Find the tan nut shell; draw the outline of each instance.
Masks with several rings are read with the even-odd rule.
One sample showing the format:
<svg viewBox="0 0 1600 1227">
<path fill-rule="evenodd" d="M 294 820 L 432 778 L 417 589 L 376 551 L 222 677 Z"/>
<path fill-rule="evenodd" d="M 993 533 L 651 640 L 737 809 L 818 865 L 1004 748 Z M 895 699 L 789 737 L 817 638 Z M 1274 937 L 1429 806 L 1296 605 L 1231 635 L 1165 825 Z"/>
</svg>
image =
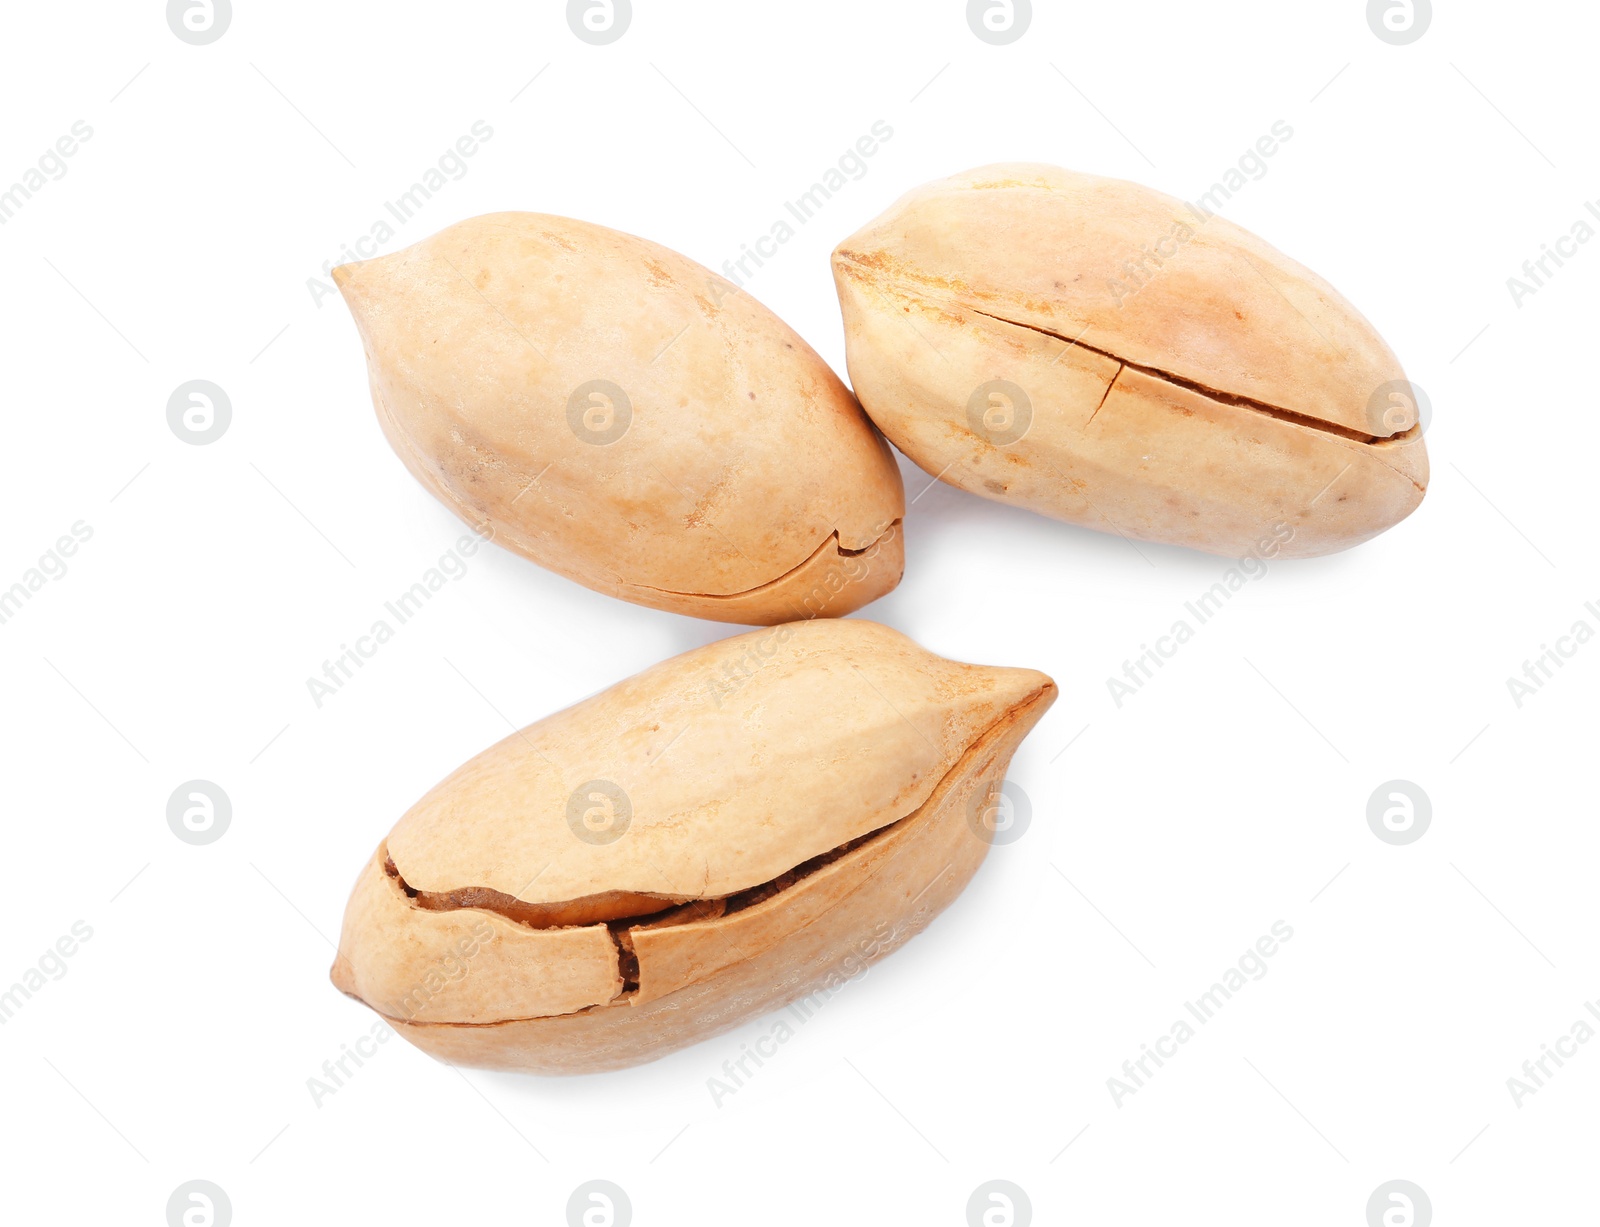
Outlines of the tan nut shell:
<svg viewBox="0 0 1600 1227">
<path fill-rule="evenodd" d="M 332 980 L 384 1016 L 413 1044 L 453 1062 L 548 1073 L 606 1070 L 649 1060 L 833 985 L 905 942 L 959 893 L 988 850 L 981 819 L 1018 743 L 1056 697 L 1053 681 L 1033 670 L 966 665 L 934 656 L 893 630 L 870 622 L 821 619 L 742 635 L 685 653 L 505 739 L 454 772 L 407 812 L 360 876 L 347 911 Z M 608 843 L 585 838 L 570 801 L 591 796 L 597 783 L 620 787 L 632 815 Z"/>
<path fill-rule="evenodd" d="M 1379 389 L 1406 380 L 1398 361 L 1369 323 L 1326 282 L 1240 227 L 1138 185 L 1031 163 L 983 167 L 916 189 L 835 249 L 832 266 L 844 316 L 849 374 L 860 401 L 888 438 L 923 468 L 970 492 L 1106 531 L 1239 557 L 1270 541 L 1286 557 L 1325 554 L 1370 538 L 1407 516 L 1423 498 L 1429 472 L 1420 426 Z M 1023 390 L 1026 410 L 1003 388 L 993 401 L 985 385 L 1002 380 Z M 1012 438 L 1030 410 L 1032 424 Z"/>
<path fill-rule="evenodd" d="M 363 338 L 374 402 L 386 437 L 415 477 L 457 514 L 513 550 L 593 589 L 644 605 L 722 621 L 762 624 L 850 612 L 894 588 L 903 569 L 903 486 L 889 450 L 838 377 L 796 333 L 755 300 L 699 265 L 655 243 L 587 223 L 538 214 L 502 213 L 466 220 L 398 253 L 333 270 Z M 597 380 L 621 388 L 625 402 L 603 389 L 583 390 Z"/>
</svg>

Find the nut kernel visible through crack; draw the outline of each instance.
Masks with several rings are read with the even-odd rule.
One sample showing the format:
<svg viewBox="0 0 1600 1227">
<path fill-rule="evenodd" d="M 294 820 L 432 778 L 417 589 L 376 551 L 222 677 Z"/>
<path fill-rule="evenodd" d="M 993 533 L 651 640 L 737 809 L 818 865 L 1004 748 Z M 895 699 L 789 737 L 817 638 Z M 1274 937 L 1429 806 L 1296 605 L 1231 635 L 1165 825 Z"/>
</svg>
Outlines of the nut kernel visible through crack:
<svg viewBox="0 0 1600 1227">
<path fill-rule="evenodd" d="M 582 1072 L 636 1064 L 739 1024 L 899 946 L 957 895 L 988 851 L 969 824 L 973 801 L 999 787 L 1016 746 L 1055 698 L 1055 684 L 1033 670 L 966 665 L 933 656 L 892 630 L 869 622 L 820 620 L 740 636 L 686 653 L 502 741 L 457 770 L 402 818 L 360 876 L 348 908 L 332 979 L 383 1015 L 411 1042 L 449 1061 L 539 1072 Z M 564 814 L 573 786 L 610 779 L 628 798 L 632 819 L 621 838 L 601 844 L 574 837 Z M 751 649 L 758 640 L 765 663 L 718 703 L 711 698 L 725 664 Z"/>
</svg>

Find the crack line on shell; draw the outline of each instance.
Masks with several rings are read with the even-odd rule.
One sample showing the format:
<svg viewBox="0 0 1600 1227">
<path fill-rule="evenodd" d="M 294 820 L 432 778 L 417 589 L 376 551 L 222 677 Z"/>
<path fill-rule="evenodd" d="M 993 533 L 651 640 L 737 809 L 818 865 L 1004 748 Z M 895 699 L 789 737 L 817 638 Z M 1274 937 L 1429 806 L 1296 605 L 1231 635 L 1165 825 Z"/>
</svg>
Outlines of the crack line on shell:
<svg viewBox="0 0 1600 1227">
<path fill-rule="evenodd" d="M 1126 364 L 1120 364 L 1117 371 L 1107 385 L 1105 392 L 1090 417 L 1085 423 L 1085 429 L 1091 424 L 1097 414 L 1107 401 L 1121 374 L 1126 368 Z"/>
<path fill-rule="evenodd" d="M 710 601 L 735 601 L 748 598 L 784 583 L 823 554 L 832 543 L 840 557 L 855 557 L 868 553 L 890 539 L 903 522 L 896 518 L 879 537 L 859 550 L 845 549 L 839 541 L 840 534 L 837 529 L 827 536 L 812 553 L 794 567 L 773 579 L 751 588 L 728 594 L 707 594 L 660 588 L 640 584 L 627 586 L 647 591 Z"/>
<path fill-rule="evenodd" d="M 1419 429 L 1415 426 L 1394 436 L 1376 436 L 1254 399 L 1216 389 L 1174 373 L 1128 360 L 1114 353 L 1065 336 L 1049 329 L 999 316 L 973 307 L 964 307 L 974 314 L 1056 339 L 1119 363 L 1122 369 L 1131 369 L 1223 404 L 1247 409 L 1309 429 L 1369 445 L 1407 442 Z"/>
<path fill-rule="evenodd" d="M 545 931 L 601 925 L 648 929 L 738 914 L 781 893 L 911 816 L 907 815 L 800 862 L 765 881 L 721 895 L 709 897 L 626 891 L 609 891 L 549 904 L 532 904 L 486 887 L 468 887 L 445 891 L 419 891 L 407 882 L 389 855 L 384 862 L 384 871 L 398 886 L 415 908 L 430 912 L 487 911 L 530 930 Z M 538 919 L 539 912 L 556 912 L 619 894 L 635 901 L 654 900 L 665 905 L 649 911 L 579 920 Z"/>
<path fill-rule="evenodd" d="M 1017 719 L 1043 697 L 1057 689 L 1052 683 L 1042 687 L 1015 705 L 980 733 L 957 760 L 922 804 L 908 814 L 858 839 L 852 851 L 858 851 L 888 837 L 893 830 L 907 828 L 936 801 L 942 802 L 947 794 L 945 787 L 968 760 L 984 757 L 978 752 L 993 753 L 992 739 L 1004 728 Z M 625 990 L 609 1000 L 562 1014 L 529 1016 L 476 1023 L 453 1021 L 429 1021 L 401 1020 L 379 1013 L 389 1020 L 420 1028 L 486 1029 L 521 1023 L 537 1023 L 548 1019 L 573 1018 L 628 1004 L 628 994 Z M 795 883 L 759 902 L 764 905 L 799 883 Z M 842 897 L 829 906 L 829 913 L 843 902 Z M 818 922 L 820 916 L 807 921 L 802 930 Z M 948 871 L 948 865 L 934 878 L 935 883 Z M 916 897 L 921 897 L 934 882 L 930 882 Z M 817 866 L 815 873 L 829 866 Z"/>
<path fill-rule="evenodd" d="M 490 888 L 472 886 L 440 891 L 420 891 L 409 883 L 384 843 L 383 871 L 416 909 L 443 912 L 466 910 L 487 911 L 529 929 L 585 928 L 596 924 L 627 921 L 643 928 L 677 910 L 712 903 L 731 904 L 723 914 L 731 915 L 767 901 L 873 838 L 921 812 L 943 789 L 964 761 L 994 733 L 1036 702 L 1045 691 L 1054 689 L 1053 682 L 1026 696 L 981 731 L 958 755 L 920 803 L 908 813 L 803 860 L 769 879 L 719 896 L 704 898 L 666 895 L 655 892 L 616 891 L 536 905 Z M 509 914 L 519 906 L 531 909 L 559 909 L 614 893 L 660 897 L 667 905 L 654 911 L 567 924 L 558 922 L 541 924 Z M 451 902 L 451 897 L 472 896 L 473 902 Z"/>
<path fill-rule="evenodd" d="M 373 386 L 374 403 L 382 424 L 392 427 L 393 437 L 402 441 L 410 458 L 417 463 L 413 471 L 423 485 L 482 537 L 485 526 L 489 529 L 487 539 L 493 541 L 503 534 L 519 551 L 538 560 L 539 550 L 535 542 L 509 524 L 496 524 L 487 513 L 466 501 L 435 470 L 434 462 L 427 458 L 397 420 L 377 388 Z M 748 589 L 729 594 L 708 594 L 628 583 L 615 576 L 609 577 L 618 585 L 640 591 L 659 593 L 665 596 L 719 602 L 747 599 L 784 582 L 823 553 L 830 541 L 838 542 L 839 529 L 823 538 L 811 555 L 784 574 Z M 838 549 L 840 556 L 853 557 L 866 553 L 889 540 L 903 522 L 897 517 L 877 539 L 858 550 Z M 536 477 L 524 486 L 518 499 L 554 466 L 553 461 L 546 464 Z M 597 578 L 570 577 L 596 590 Z M 726 543 L 749 562 L 735 544 L 724 538 Z M 809 617 L 796 607 L 797 618 Z M 565 570 L 551 567 L 560 574 L 568 574 Z"/>
</svg>

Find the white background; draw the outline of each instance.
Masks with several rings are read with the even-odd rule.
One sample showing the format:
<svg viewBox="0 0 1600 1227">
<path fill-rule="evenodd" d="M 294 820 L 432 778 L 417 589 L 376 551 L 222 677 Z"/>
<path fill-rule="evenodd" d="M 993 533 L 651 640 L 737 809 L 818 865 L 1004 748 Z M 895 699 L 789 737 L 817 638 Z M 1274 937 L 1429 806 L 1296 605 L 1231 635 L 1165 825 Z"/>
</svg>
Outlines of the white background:
<svg viewBox="0 0 1600 1227">
<path fill-rule="evenodd" d="M 1595 644 L 1518 708 L 1505 682 L 1600 602 L 1591 491 L 1599 432 L 1591 373 L 1600 244 L 1591 244 L 1519 308 L 1505 283 L 1600 198 L 1592 59 L 1600 18 L 1590 4 L 1443 3 L 1423 39 L 1399 48 L 1373 36 L 1359 0 L 1040 4 L 1024 37 L 1001 48 L 975 38 L 955 0 L 636 3 L 631 28 L 609 47 L 579 42 L 558 3 L 239 2 L 224 38 L 187 46 L 147 1 L 8 6 L 0 49 L 0 187 L 21 175 L 79 119 L 94 135 L 0 230 L 6 449 L 0 588 L 19 580 L 78 520 L 94 535 L 0 630 L 7 801 L 0 987 L 20 978 L 80 919 L 94 934 L 0 1030 L 8 1221 L 161 1224 L 175 1187 L 202 1178 L 225 1189 L 238 1225 L 396 1220 L 560 1224 L 578 1183 L 604 1177 L 628 1191 L 635 1223 L 963 1223 L 972 1190 L 999 1177 L 1025 1189 L 1037 1223 L 1363 1224 L 1372 1190 L 1397 1177 L 1425 1188 L 1439 1224 L 1592 1222 L 1600 1043 L 1591 1043 L 1517 1107 L 1506 1083 L 1600 999 L 1595 916 Z M 905 582 L 865 612 L 947 656 L 1047 670 L 1063 695 L 1014 760 L 1033 823 L 926 933 L 838 995 L 735 1094 L 715 1103 L 707 1084 L 771 1019 L 632 1071 L 559 1081 L 450 1069 L 393 1040 L 320 1105 L 306 1083 L 375 1021 L 325 978 L 349 886 L 379 837 L 424 789 L 493 740 L 657 661 L 738 629 L 623 605 L 489 548 L 320 710 L 305 683 L 461 536 L 459 524 L 406 474 L 379 434 L 349 313 L 307 286 L 478 119 L 494 137 L 383 251 L 484 211 L 521 209 L 577 216 L 652 238 L 719 270 L 881 118 L 893 138 L 747 285 L 843 373 L 843 343 L 827 253 L 915 184 L 989 161 L 1042 160 L 1198 197 L 1279 119 L 1295 134 L 1224 212 L 1330 279 L 1374 322 L 1433 401 L 1431 490 L 1411 520 L 1345 555 L 1273 565 L 1120 709 L 1105 683 L 1222 574 L 1227 560 L 1098 535 L 935 486 L 909 512 Z M 1175 1059 L 1118 1106 L 1107 1083 L 1279 919 L 1295 936 Z M 1393 848 L 1367 828 L 1368 796 L 1395 777 L 1426 789 L 1434 818 L 1422 840 Z M 165 822 L 168 795 L 201 777 L 232 798 L 232 826 L 209 847 L 180 843 Z M 217 443 L 192 447 L 167 427 L 167 397 L 192 378 L 225 388 L 234 419 Z M 929 480 L 905 464 L 909 498 Z"/>
</svg>

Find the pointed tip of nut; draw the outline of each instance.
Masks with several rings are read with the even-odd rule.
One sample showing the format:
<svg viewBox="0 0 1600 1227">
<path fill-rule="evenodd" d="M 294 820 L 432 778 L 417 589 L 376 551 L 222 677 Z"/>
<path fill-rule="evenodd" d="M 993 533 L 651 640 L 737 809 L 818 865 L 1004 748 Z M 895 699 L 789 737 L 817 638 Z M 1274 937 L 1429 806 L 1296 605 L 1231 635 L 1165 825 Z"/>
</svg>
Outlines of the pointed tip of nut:
<svg viewBox="0 0 1600 1227">
<path fill-rule="evenodd" d="M 1059 690 L 1054 680 L 1047 675 L 1032 668 L 978 665 L 973 667 L 982 678 L 982 688 L 989 696 L 986 706 L 996 727 L 1008 727 L 1018 739 L 1030 732 L 1059 696 Z"/>
<path fill-rule="evenodd" d="M 333 267 L 330 273 L 331 280 L 341 295 L 357 326 L 358 331 L 364 336 L 375 305 L 380 301 L 387 289 L 387 257 L 379 256 L 372 259 L 353 261 Z"/>
<path fill-rule="evenodd" d="M 383 283 L 390 257 L 379 256 L 370 259 L 353 261 L 333 267 L 330 274 L 332 281 L 353 311 L 358 311 Z"/>
<path fill-rule="evenodd" d="M 1024 668 L 1008 668 L 1003 671 L 1011 676 L 1007 680 L 1018 695 L 1011 708 L 1012 718 L 1022 725 L 1024 732 L 1033 727 L 1059 696 L 1059 688 L 1053 679 L 1040 671 Z"/>
<path fill-rule="evenodd" d="M 334 986 L 347 995 L 356 996 L 354 968 L 345 954 L 340 950 L 330 970 L 329 977 Z"/>
</svg>

